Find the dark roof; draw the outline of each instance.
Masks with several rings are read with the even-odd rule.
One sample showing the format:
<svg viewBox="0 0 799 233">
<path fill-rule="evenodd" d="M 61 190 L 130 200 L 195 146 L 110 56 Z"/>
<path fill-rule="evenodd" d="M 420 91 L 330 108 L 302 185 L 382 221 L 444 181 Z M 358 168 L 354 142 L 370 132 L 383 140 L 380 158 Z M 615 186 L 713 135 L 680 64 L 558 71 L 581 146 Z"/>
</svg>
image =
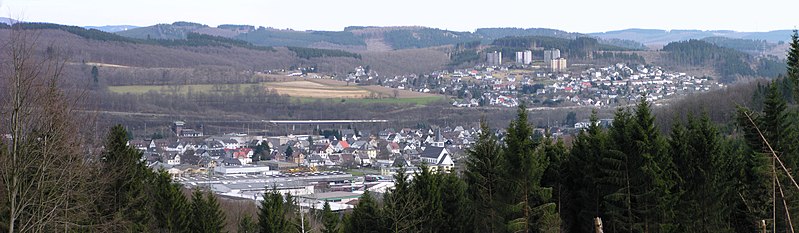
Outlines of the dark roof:
<svg viewBox="0 0 799 233">
<path fill-rule="evenodd" d="M 426 158 L 435 158 L 437 159 L 444 149 L 443 147 L 433 147 L 429 146 L 425 148 L 425 149 L 421 154 L 420 156 Z"/>
<path fill-rule="evenodd" d="M 231 158 L 224 158 L 223 163 L 230 165 L 241 165 L 241 161 L 237 159 Z"/>
<path fill-rule="evenodd" d="M 442 156 L 441 159 L 436 163 L 438 164 L 442 164 L 446 158 L 446 156 Z"/>
<path fill-rule="evenodd" d="M 229 144 L 235 144 L 239 143 L 235 140 L 231 139 L 230 139 L 223 140 L 224 143 Z"/>
<path fill-rule="evenodd" d="M 393 161 L 392 166 L 395 167 L 404 166 L 408 166 L 408 164 L 406 160 L 405 160 L 403 156 L 399 156 Z"/>
</svg>

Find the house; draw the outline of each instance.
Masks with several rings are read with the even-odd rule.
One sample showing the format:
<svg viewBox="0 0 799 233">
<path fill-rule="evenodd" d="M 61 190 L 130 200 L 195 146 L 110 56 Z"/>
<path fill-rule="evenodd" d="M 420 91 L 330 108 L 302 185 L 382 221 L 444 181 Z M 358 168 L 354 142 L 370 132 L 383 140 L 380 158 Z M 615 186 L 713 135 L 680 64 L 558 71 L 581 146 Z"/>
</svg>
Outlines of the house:
<svg viewBox="0 0 799 233">
<path fill-rule="evenodd" d="M 197 131 L 193 129 L 182 129 L 178 135 L 180 137 L 203 137 L 203 133 L 199 131 Z"/>
<path fill-rule="evenodd" d="M 438 172 L 436 171 L 446 172 L 450 172 L 454 166 L 454 161 L 453 161 L 449 151 L 443 147 L 426 147 L 424 151 L 420 155 L 421 161 L 427 165 L 431 171 Z"/>
<path fill-rule="evenodd" d="M 205 149 L 210 151 L 215 150 L 222 150 L 226 147 L 225 146 L 221 141 L 213 140 L 209 140 L 211 141 L 205 141 L 199 148 Z"/>
<path fill-rule="evenodd" d="M 221 142 L 224 146 L 225 149 L 237 149 L 240 147 L 239 142 L 233 139 L 224 139 L 226 140 L 222 140 Z"/>
<path fill-rule="evenodd" d="M 300 151 L 294 151 L 290 159 L 292 160 L 289 162 L 293 162 L 297 164 L 303 164 L 305 163 L 306 155 Z M 289 159 L 288 157 L 287 159 Z"/>
<path fill-rule="evenodd" d="M 161 171 L 165 171 L 173 178 L 175 178 L 179 176 L 182 176 L 183 172 L 182 170 L 176 168 L 171 165 L 159 162 L 155 162 L 148 167 L 151 169 L 157 172 Z"/>
<path fill-rule="evenodd" d="M 187 150 L 185 142 L 176 141 L 168 145 L 165 149 L 167 151 L 174 152 L 183 153 Z"/>
<path fill-rule="evenodd" d="M 386 148 L 390 153 L 395 154 L 399 154 L 400 152 L 400 147 L 398 143 L 394 142 L 389 142 L 391 143 L 388 143 Z"/>
<path fill-rule="evenodd" d="M 398 134 L 391 134 L 387 137 L 386 141 L 391 142 L 397 143 L 401 142 L 401 136 Z"/>
<path fill-rule="evenodd" d="M 335 152 L 340 152 L 350 147 L 349 143 L 347 141 L 343 140 L 338 140 L 340 141 L 333 141 L 331 144 L 332 147 Z"/>
<path fill-rule="evenodd" d="M 307 166 L 309 167 L 324 166 L 326 161 L 325 159 L 318 155 L 310 155 L 306 160 Z"/>
<path fill-rule="evenodd" d="M 368 143 L 367 141 L 359 140 L 360 141 L 355 141 L 355 142 L 351 144 L 350 148 L 356 149 L 360 149 L 365 147 Z"/>
<path fill-rule="evenodd" d="M 148 143 L 143 140 L 132 140 L 128 142 L 128 146 L 135 148 L 141 151 L 144 151 L 148 149 L 149 145 L 149 143 Z"/>
<path fill-rule="evenodd" d="M 357 154 L 354 158 L 357 164 L 360 164 L 360 166 L 371 166 L 373 163 L 373 158 L 370 158 L 368 155 L 364 154 Z"/>
<path fill-rule="evenodd" d="M 165 139 L 155 139 L 150 142 L 149 148 L 163 149 L 167 147 L 169 144 L 169 142 Z"/>
<path fill-rule="evenodd" d="M 174 152 L 167 152 L 163 153 L 162 161 L 164 161 L 169 165 L 177 165 L 181 164 L 181 157 L 180 153 Z"/>
<path fill-rule="evenodd" d="M 225 166 L 235 166 L 242 165 L 241 161 L 239 159 L 231 158 L 227 158 L 227 157 L 222 160 L 222 164 Z"/>
<path fill-rule="evenodd" d="M 356 154 L 361 155 L 361 154 L 365 155 L 369 158 L 371 159 L 375 159 L 377 158 L 378 150 L 374 147 L 367 144 L 367 146 L 356 151 L 355 152 Z"/>
<path fill-rule="evenodd" d="M 240 148 L 233 151 L 232 156 L 234 158 L 240 160 L 241 164 L 247 164 L 252 163 L 253 150 L 250 148 Z"/>
<path fill-rule="evenodd" d="M 336 152 L 335 151 L 334 147 L 329 144 L 317 144 L 312 147 L 312 151 L 311 152 L 312 154 L 321 155 L 324 157 L 326 157 L 334 152 Z"/>
</svg>

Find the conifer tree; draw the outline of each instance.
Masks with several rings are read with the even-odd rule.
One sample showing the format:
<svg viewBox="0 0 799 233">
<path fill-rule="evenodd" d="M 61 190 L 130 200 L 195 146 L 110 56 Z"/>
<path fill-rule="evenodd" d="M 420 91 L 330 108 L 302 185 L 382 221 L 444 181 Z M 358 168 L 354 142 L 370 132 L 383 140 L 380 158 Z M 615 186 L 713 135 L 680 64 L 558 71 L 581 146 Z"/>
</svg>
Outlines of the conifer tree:
<svg viewBox="0 0 799 233">
<path fill-rule="evenodd" d="M 111 182 L 105 190 L 108 201 L 100 202 L 101 210 L 105 212 L 105 215 L 113 217 L 115 219 L 109 219 L 120 223 L 121 230 L 136 231 L 142 231 L 148 226 L 150 219 L 147 203 L 148 202 L 145 187 L 147 179 L 151 172 L 145 166 L 141 160 L 142 154 L 138 150 L 127 145 L 128 142 L 127 131 L 122 125 L 117 125 L 111 128 L 105 144 L 105 150 L 102 157 L 104 171 L 112 177 Z"/>
<path fill-rule="evenodd" d="M 226 216 L 222 211 L 216 198 L 212 193 L 198 189 L 197 189 L 192 193 L 191 214 L 191 223 L 190 228 L 191 232 L 215 233 L 220 232 L 224 229 Z"/>
<path fill-rule="evenodd" d="M 636 126 L 633 131 L 633 137 L 638 154 L 634 155 L 641 157 L 643 163 L 639 170 L 644 176 L 644 182 L 641 188 L 638 198 L 638 210 L 642 219 L 641 227 L 646 231 L 654 231 L 663 230 L 668 231 L 674 227 L 671 223 L 674 218 L 674 205 L 677 200 L 676 196 L 670 193 L 675 184 L 676 176 L 674 170 L 672 157 L 666 153 L 666 142 L 660 135 L 659 131 L 654 123 L 655 117 L 651 112 L 651 105 L 643 96 L 635 110 Z"/>
<path fill-rule="evenodd" d="M 380 209 L 368 190 L 361 195 L 358 203 L 355 207 L 350 215 L 346 219 L 344 229 L 344 233 L 373 233 L 386 232 L 386 230 L 381 223 Z"/>
<path fill-rule="evenodd" d="M 438 179 L 440 180 L 439 187 L 441 195 L 442 211 L 441 219 L 439 227 L 439 232 L 471 232 L 474 228 L 474 224 L 470 217 L 471 205 L 466 195 L 466 186 L 465 182 L 454 174 L 437 174 Z"/>
<path fill-rule="evenodd" d="M 257 223 L 253 221 L 252 217 L 248 214 L 244 216 L 239 220 L 237 231 L 239 233 L 254 233 L 258 232 L 258 225 Z"/>
<path fill-rule="evenodd" d="M 543 213 L 555 209 L 551 208 L 538 208 L 547 203 L 551 197 L 551 190 L 545 189 L 540 186 L 542 177 L 547 166 L 547 158 L 542 154 L 535 153 L 538 143 L 533 140 L 532 130 L 527 121 L 527 109 L 523 103 L 517 110 L 517 119 L 511 122 L 508 126 L 503 156 L 504 158 L 505 202 L 508 206 L 506 216 L 508 221 L 506 225 L 507 229 L 514 232 L 533 232 L 538 226 L 539 218 Z"/>
<path fill-rule="evenodd" d="M 716 129 L 705 114 L 700 120 L 689 114 L 687 128 L 681 124 L 673 126 L 669 142 L 670 152 L 673 156 L 676 170 L 679 176 L 679 181 L 674 190 L 675 194 L 679 195 L 679 202 L 677 206 L 677 219 L 681 220 L 678 228 L 679 232 L 708 232 L 715 231 L 719 232 L 732 230 L 728 224 L 731 214 L 731 209 L 729 203 L 735 203 L 734 183 L 729 181 L 734 177 L 727 157 L 732 157 L 732 155 L 723 156 L 719 137 Z"/>
<path fill-rule="evenodd" d="M 797 30 L 793 30 L 791 37 L 790 48 L 787 57 L 787 78 L 793 81 L 794 93 L 795 102 L 799 103 L 799 35 Z"/>
<path fill-rule="evenodd" d="M 634 169 L 641 165 L 639 161 L 631 159 L 628 155 L 632 153 L 632 141 L 630 133 L 633 124 L 631 116 L 629 112 L 622 109 L 618 109 L 614 117 L 612 126 L 609 131 L 609 136 L 611 147 L 602 160 L 602 170 L 604 181 L 604 185 L 611 191 L 603 197 L 604 201 L 603 205 L 606 209 L 603 223 L 606 229 L 611 232 L 634 232 L 633 225 L 637 220 L 633 212 L 633 192 L 632 187 L 640 183 L 633 179 L 637 177 Z"/>
<path fill-rule="evenodd" d="M 325 202 L 323 209 L 323 217 L 322 215 L 323 226 L 324 228 L 320 231 L 323 233 L 337 233 L 340 231 L 339 224 L 339 216 L 335 213 L 333 213 L 330 206 L 328 202 Z"/>
<path fill-rule="evenodd" d="M 162 170 L 154 179 L 153 191 L 152 198 L 153 202 L 152 215 L 157 227 L 160 231 L 175 232 L 189 232 L 189 205 L 188 201 L 182 192 L 180 184 L 173 183 L 169 174 Z"/>
<path fill-rule="evenodd" d="M 466 169 L 464 172 L 464 179 L 467 184 L 467 192 L 472 204 L 474 224 L 476 232 L 496 232 L 503 228 L 505 222 L 500 211 L 500 204 L 502 173 L 502 149 L 497 141 L 496 137 L 489 128 L 485 120 L 481 120 L 481 131 L 476 144 L 467 150 Z"/>
<path fill-rule="evenodd" d="M 564 224 L 570 232 L 594 232 L 593 218 L 598 217 L 604 218 L 603 197 L 609 194 L 608 188 L 603 183 L 603 179 L 604 173 L 600 166 L 608 150 L 607 134 L 599 126 L 595 110 L 590 117 L 591 125 L 585 130 L 580 132 L 576 137 L 571 149 L 570 154 L 565 166 L 566 173 L 566 177 L 563 182 L 568 196 L 563 198 L 568 200 L 564 202 L 565 215 Z"/>
<path fill-rule="evenodd" d="M 284 201 L 283 196 L 275 190 L 264 193 L 263 199 L 259 208 L 259 212 L 258 216 L 259 220 L 258 224 L 261 233 L 279 233 L 288 232 L 292 229 L 291 222 L 287 217 L 287 212 Z"/>
<path fill-rule="evenodd" d="M 408 176 L 404 167 L 400 167 L 394 177 L 395 183 L 395 187 L 384 195 L 383 202 L 384 204 L 382 214 L 387 227 L 390 227 L 390 232 L 409 232 L 418 231 L 420 225 L 425 221 L 425 217 L 430 216 L 425 212 L 423 212 L 423 204 L 417 194 L 412 191 Z"/>
<path fill-rule="evenodd" d="M 424 217 L 421 222 L 419 231 L 428 232 L 439 232 L 440 230 L 443 213 L 441 195 L 442 197 L 438 176 L 432 173 L 426 165 L 422 164 L 419 168 L 419 172 L 416 172 L 411 187 L 413 195 L 417 197 L 418 201 L 421 206 L 421 214 L 417 217 Z"/>
<path fill-rule="evenodd" d="M 654 117 L 651 113 L 650 105 L 643 96 L 632 115 L 621 109 L 617 112 L 610 132 L 613 149 L 608 153 L 604 170 L 609 185 L 616 190 L 606 196 L 606 203 L 609 227 L 615 231 L 639 232 L 658 231 L 670 231 L 675 227 L 672 223 L 674 216 L 673 207 L 677 197 L 670 193 L 674 186 L 676 175 L 673 171 L 673 162 L 670 156 L 665 153 L 665 141 L 661 138 L 658 130 L 654 123 Z"/>
<path fill-rule="evenodd" d="M 564 207 L 568 197 L 565 184 L 568 178 L 568 151 L 562 139 L 554 140 L 551 134 L 548 131 L 543 138 L 537 153 L 546 158 L 549 163 L 545 171 L 541 181 L 541 185 L 551 190 L 552 195 L 551 199 L 556 208 L 550 215 L 555 217 L 547 221 L 552 225 L 557 225 L 563 227 L 561 217 L 566 211 Z M 552 229 L 559 232 L 562 229 Z M 547 228 L 552 228 L 552 226 L 547 226 Z"/>
</svg>

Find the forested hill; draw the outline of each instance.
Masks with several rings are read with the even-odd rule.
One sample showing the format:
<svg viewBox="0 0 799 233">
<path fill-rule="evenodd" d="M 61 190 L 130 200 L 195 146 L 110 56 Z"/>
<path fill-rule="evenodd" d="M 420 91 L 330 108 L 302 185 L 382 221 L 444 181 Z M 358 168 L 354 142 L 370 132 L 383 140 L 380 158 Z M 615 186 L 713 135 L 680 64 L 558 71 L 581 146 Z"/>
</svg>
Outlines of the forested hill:
<svg viewBox="0 0 799 233">
<path fill-rule="evenodd" d="M 781 41 L 788 42 L 790 38 L 791 31 L 787 30 L 780 30 L 765 32 L 743 32 L 720 30 L 705 31 L 701 30 L 670 30 L 648 29 L 626 29 L 624 30 L 612 31 L 596 33 L 590 33 L 591 36 L 607 39 L 613 38 L 637 41 L 648 45 L 653 44 L 666 44 L 672 42 L 694 39 L 700 39 L 708 37 L 715 37 L 719 36 L 723 37 L 744 39 L 761 40 L 765 40 L 775 44 Z"/>
<path fill-rule="evenodd" d="M 254 45 L 248 42 L 237 39 L 192 32 L 187 33 L 185 39 L 142 39 L 125 37 L 120 35 L 82 27 L 43 23 L 20 23 L 14 25 L 27 30 L 36 31 L 40 38 L 42 52 L 47 46 L 64 50 L 69 55 L 70 61 L 75 63 L 90 62 L 106 63 L 124 66 L 148 68 L 177 68 L 222 67 L 243 70 L 287 69 L 301 65 L 318 67 L 321 73 L 346 73 L 358 66 L 369 66 L 385 75 L 393 74 L 400 75 L 410 73 L 427 73 L 444 67 L 450 61 L 444 52 L 430 49 L 356 53 L 340 50 L 294 47 L 270 47 Z M 6 35 L 11 32 L 10 25 L 0 23 L 0 34 Z"/>
<path fill-rule="evenodd" d="M 492 38 L 496 39 L 508 37 L 528 37 L 532 36 L 560 38 L 567 39 L 575 39 L 581 37 L 592 37 L 597 39 L 599 43 L 634 50 L 644 50 L 647 48 L 641 43 L 636 41 L 616 38 L 605 38 L 595 37 L 590 35 L 578 33 L 562 31 L 562 30 L 542 28 L 531 28 L 527 29 L 517 28 L 480 28 L 475 31 L 475 33 L 485 38 Z"/>
<path fill-rule="evenodd" d="M 743 39 L 723 37 L 717 36 L 712 37 L 707 37 L 700 40 L 717 45 L 721 47 L 735 49 L 743 52 L 754 53 L 760 53 L 772 49 L 778 45 L 774 43 L 769 43 L 768 41 L 764 40 Z"/>
<path fill-rule="evenodd" d="M 665 46 L 661 49 L 669 53 L 666 56 L 667 60 L 675 65 L 705 66 L 714 68 L 721 77 L 721 82 L 730 83 L 734 81 L 739 77 L 753 76 L 770 77 L 774 77 L 785 72 L 783 63 L 774 58 L 756 58 L 745 53 L 730 48 L 726 48 L 700 40 L 687 40 L 689 41 L 673 42 Z"/>
<path fill-rule="evenodd" d="M 221 25 L 217 27 L 188 22 L 176 22 L 171 24 L 159 24 L 147 27 L 142 27 L 116 32 L 119 35 L 132 38 L 143 39 L 186 39 L 190 33 L 197 33 L 239 39 L 260 46 L 281 46 L 343 49 L 352 51 L 371 50 L 374 45 L 383 45 L 391 49 L 425 48 L 446 45 L 452 45 L 474 41 L 480 41 L 485 44 L 490 44 L 493 40 L 510 36 L 542 36 L 569 39 L 575 39 L 579 37 L 593 37 L 585 34 L 567 32 L 555 29 L 537 28 L 524 29 L 520 28 L 481 28 L 473 32 L 463 32 L 427 27 L 373 27 L 351 26 L 346 28 L 342 31 L 300 31 L 288 29 L 279 29 L 241 25 Z M 615 39 L 599 39 L 600 43 L 631 49 L 641 50 L 647 48 L 642 44 L 631 40 Z"/>
</svg>

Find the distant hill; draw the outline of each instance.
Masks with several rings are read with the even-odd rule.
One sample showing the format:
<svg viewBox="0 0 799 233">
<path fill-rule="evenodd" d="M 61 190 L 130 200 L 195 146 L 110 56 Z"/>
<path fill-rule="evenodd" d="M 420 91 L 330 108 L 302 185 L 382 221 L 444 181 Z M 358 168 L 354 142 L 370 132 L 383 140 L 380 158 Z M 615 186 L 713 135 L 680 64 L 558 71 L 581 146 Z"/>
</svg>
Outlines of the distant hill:
<svg viewBox="0 0 799 233">
<path fill-rule="evenodd" d="M 757 58 L 735 49 L 720 46 L 707 41 L 691 39 L 687 41 L 673 42 L 664 46 L 662 51 L 667 52 L 664 56 L 670 65 L 679 66 L 691 66 L 712 67 L 720 76 L 719 82 L 727 83 L 731 83 L 742 77 L 752 77 L 756 76 L 765 77 L 774 77 L 785 72 L 784 62 L 771 58 Z"/>
<path fill-rule="evenodd" d="M 717 45 L 721 47 L 729 48 L 752 54 L 755 54 L 770 50 L 777 46 L 777 44 L 769 42 L 765 40 L 761 40 L 743 39 L 736 38 L 720 37 L 716 36 L 714 37 L 710 37 L 702 38 L 701 40 Z"/>
<path fill-rule="evenodd" d="M 139 28 L 138 26 L 126 25 L 107 25 L 105 26 L 84 26 L 84 28 L 89 29 L 94 29 L 106 32 L 114 33 L 115 32 L 125 31 L 133 29 Z"/>
<path fill-rule="evenodd" d="M 583 34 L 543 28 L 484 28 L 478 29 L 474 32 L 463 32 L 424 27 L 390 27 L 350 26 L 341 31 L 301 31 L 286 29 L 277 29 L 251 26 L 247 25 L 234 25 L 230 24 L 211 27 L 202 24 L 186 22 L 177 22 L 172 24 L 161 24 L 145 27 L 136 28 L 117 32 L 117 34 L 128 37 L 142 39 L 185 39 L 188 33 L 197 33 L 239 39 L 260 46 L 282 46 L 339 49 L 354 51 L 374 51 L 436 47 L 478 41 L 484 44 L 489 44 L 497 39 L 512 36 L 542 36 L 558 38 L 572 39 L 591 36 Z M 600 39 L 600 43 L 631 49 L 639 50 L 647 48 L 642 44 L 634 41 L 620 39 Z"/>
<path fill-rule="evenodd" d="M 664 45 L 671 42 L 688 40 L 693 39 L 700 39 L 708 37 L 724 37 L 741 39 L 764 40 L 773 43 L 789 41 L 791 32 L 790 30 L 781 30 L 765 32 L 741 32 L 725 30 L 712 30 L 708 31 L 698 30 L 674 30 L 644 29 L 626 29 L 622 30 L 596 33 L 590 33 L 590 35 L 605 39 L 620 39 L 637 41 L 647 45 Z"/>
<path fill-rule="evenodd" d="M 168 39 L 172 40 L 179 39 L 186 39 L 188 33 L 193 32 L 196 30 L 209 27 L 207 25 L 185 22 L 176 22 L 172 24 L 159 24 L 151 26 L 138 28 L 116 32 L 116 34 L 127 37 L 139 39 Z"/>
<path fill-rule="evenodd" d="M 291 67 L 306 66 L 318 66 L 319 72 L 345 74 L 358 66 L 369 66 L 382 75 L 401 75 L 411 73 L 425 73 L 444 68 L 450 59 L 445 52 L 433 49 L 410 49 L 406 50 L 356 53 L 338 50 L 294 47 L 271 47 L 259 46 L 237 39 L 184 31 L 186 39 L 138 39 L 81 27 L 44 23 L 23 23 L 18 25 L 26 29 L 41 32 L 40 41 L 44 44 L 53 44 L 68 50 L 73 63 L 90 62 L 114 64 L 124 66 L 150 68 L 176 68 L 227 67 L 239 70 L 287 69 Z M 0 35 L 8 33 L 9 25 L 0 24 Z M 197 27 L 189 25 L 179 25 L 179 27 Z"/>
<path fill-rule="evenodd" d="M 527 29 L 517 28 L 480 28 L 475 31 L 475 34 L 481 35 L 483 37 L 493 40 L 506 37 L 542 36 L 549 37 L 569 39 L 575 39 L 579 37 L 595 37 L 590 35 L 579 33 L 562 31 L 562 30 L 543 28 L 531 28 Z M 642 50 L 647 48 L 641 43 L 636 41 L 613 38 L 598 38 L 600 43 L 635 50 Z"/>
<path fill-rule="evenodd" d="M 250 32 L 240 34 L 234 37 L 257 45 L 268 46 L 287 46 L 310 47 L 316 43 L 327 43 L 346 46 L 364 46 L 366 45 L 362 38 L 357 37 L 353 33 L 344 31 L 343 32 L 327 31 L 305 31 L 283 30 L 260 28 Z"/>
<path fill-rule="evenodd" d="M 11 25 L 12 24 L 17 23 L 18 21 L 14 19 L 4 17 L 0 17 L 0 23 L 5 24 Z"/>
</svg>

